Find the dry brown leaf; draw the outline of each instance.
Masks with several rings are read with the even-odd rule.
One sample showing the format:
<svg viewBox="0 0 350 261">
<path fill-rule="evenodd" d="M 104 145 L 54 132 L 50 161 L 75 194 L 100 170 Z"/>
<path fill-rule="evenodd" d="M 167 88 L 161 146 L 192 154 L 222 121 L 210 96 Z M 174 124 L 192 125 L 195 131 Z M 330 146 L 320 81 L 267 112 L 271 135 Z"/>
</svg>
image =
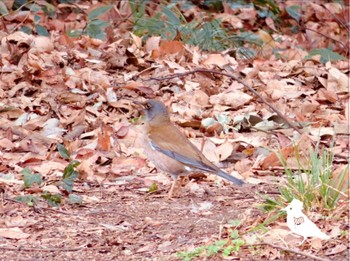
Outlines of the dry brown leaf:
<svg viewBox="0 0 350 261">
<path fill-rule="evenodd" d="M 114 157 L 112 161 L 111 170 L 112 172 L 120 175 L 123 172 L 129 172 L 137 170 L 142 168 L 146 166 L 146 162 L 144 159 L 137 157 Z"/>
<path fill-rule="evenodd" d="M 21 230 L 20 228 L 16 227 L 12 228 L 0 228 L 0 237 L 8 238 L 13 239 L 25 239 L 31 236 L 31 234 L 26 233 Z"/>
<path fill-rule="evenodd" d="M 277 152 L 272 152 L 263 160 L 261 164 L 261 168 L 264 170 L 268 169 L 272 167 L 282 166 L 282 165 L 276 153 L 280 154 L 281 157 L 286 160 L 286 158 L 287 160 L 294 150 L 293 147 L 288 147 L 284 148 L 281 148 L 283 149 Z"/>
<path fill-rule="evenodd" d="M 98 136 L 97 145 L 96 149 L 102 151 L 110 151 L 111 147 L 111 140 L 110 138 L 113 131 L 113 129 L 109 126 L 103 125 L 103 127 L 102 125 L 99 133 L 98 131 Z"/>
<path fill-rule="evenodd" d="M 160 36 L 153 36 L 148 38 L 145 45 L 145 49 L 147 53 L 151 53 L 154 50 L 159 48 L 159 46 L 161 38 Z"/>
<path fill-rule="evenodd" d="M 345 251 L 349 248 L 346 245 L 342 244 L 336 244 L 335 246 L 331 248 L 326 250 L 325 253 L 326 256 L 329 256 L 344 252 Z"/>
<path fill-rule="evenodd" d="M 232 143 L 226 140 L 226 141 L 216 148 L 215 153 L 218 155 L 219 161 L 223 161 L 227 159 L 231 155 L 233 151 L 233 147 Z"/>
<path fill-rule="evenodd" d="M 216 95 L 212 95 L 209 99 L 211 104 L 216 105 L 218 105 L 217 104 L 230 106 L 232 109 L 236 109 L 251 101 L 253 97 L 241 91 L 238 90 L 234 92 L 225 93 L 221 93 Z"/>
<path fill-rule="evenodd" d="M 243 159 L 235 163 L 235 170 L 240 173 L 245 173 L 247 174 L 243 175 L 245 174 L 241 174 L 246 177 L 248 177 L 249 176 L 245 176 L 248 174 L 247 172 L 252 168 L 253 164 L 253 162 L 249 159 L 245 158 L 247 159 Z M 250 174 L 252 173 L 249 173 L 249 175 Z"/>
<path fill-rule="evenodd" d="M 185 49 L 183 43 L 179 41 L 173 41 L 161 40 L 160 43 L 160 47 L 156 49 L 153 49 L 151 57 L 153 58 L 151 59 L 158 59 L 168 57 L 175 57 L 178 59 L 180 59 L 185 53 Z"/>
<path fill-rule="evenodd" d="M 327 90 L 331 91 L 335 91 L 338 93 L 348 93 L 349 91 L 349 77 L 336 68 L 335 67 L 331 67 L 329 70 L 328 78 L 327 83 Z"/>
</svg>

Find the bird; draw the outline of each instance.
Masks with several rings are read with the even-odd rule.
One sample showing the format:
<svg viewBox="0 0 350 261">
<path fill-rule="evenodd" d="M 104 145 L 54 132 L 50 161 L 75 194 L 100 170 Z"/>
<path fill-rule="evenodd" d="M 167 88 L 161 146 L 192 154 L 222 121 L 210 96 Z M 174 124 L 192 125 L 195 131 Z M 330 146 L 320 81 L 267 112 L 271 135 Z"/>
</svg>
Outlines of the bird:
<svg viewBox="0 0 350 261">
<path fill-rule="evenodd" d="M 168 194 L 169 199 L 173 197 L 173 192 L 179 176 L 186 176 L 192 172 L 201 171 L 212 173 L 230 181 L 239 186 L 242 186 L 245 182 L 242 180 L 232 176 L 219 168 L 206 158 L 198 148 L 190 142 L 184 134 L 171 122 L 169 114 L 166 107 L 163 102 L 155 99 L 149 99 L 142 103 L 144 112 L 145 124 L 144 122 L 143 142 L 144 152 L 148 159 L 154 164 L 156 168 L 168 173 L 174 180 Z"/>
<path fill-rule="evenodd" d="M 286 207 L 281 210 L 287 212 L 287 225 L 290 230 L 295 234 L 302 236 L 304 240 L 299 245 L 303 244 L 308 237 L 316 237 L 321 239 L 326 240 L 330 239 L 330 236 L 322 232 L 302 211 L 303 207 L 303 203 L 297 199 L 293 199 L 290 204 Z"/>
</svg>

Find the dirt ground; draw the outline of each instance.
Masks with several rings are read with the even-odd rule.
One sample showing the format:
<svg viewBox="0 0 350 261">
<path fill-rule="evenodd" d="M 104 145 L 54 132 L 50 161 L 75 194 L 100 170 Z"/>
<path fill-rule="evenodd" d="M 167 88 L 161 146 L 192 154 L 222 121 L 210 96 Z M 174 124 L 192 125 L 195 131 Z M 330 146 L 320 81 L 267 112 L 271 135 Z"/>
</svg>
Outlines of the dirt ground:
<svg viewBox="0 0 350 261">
<path fill-rule="evenodd" d="M 179 251 L 187 251 L 196 247 L 215 241 L 224 236 L 222 227 L 231 220 L 243 219 L 249 216 L 250 220 L 259 218 L 259 210 L 253 207 L 260 199 L 256 192 L 265 193 L 273 193 L 273 189 L 268 184 L 252 186 L 245 189 L 239 189 L 230 184 L 207 180 L 194 181 L 201 189 L 194 192 L 188 190 L 189 186 L 182 187 L 182 197 L 167 200 L 166 195 L 169 186 L 160 186 L 158 194 L 150 194 L 142 191 L 143 184 L 141 178 L 137 177 L 122 185 L 105 185 L 104 188 L 89 186 L 85 184 L 76 184 L 76 191 L 85 196 L 90 203 L 78 206 L 66 204 L 59 209 L 40 207 L 31 208 L 19 203 L 3 198 L 1 215 L 4 220 L 20 216 L 27 220 L 23 231 L 32 235 L 28 238 L 19 240 L 0 238 L 0 246 L 1 260 L 174 260 L 178 260 L 175 254 Z M 248 248 L 243 248 L 229 260 L 261 260 L 250 253 Z M 304 259 L 304 257 L 287 253 L 284 258 L 289 260 Z M 194 260 L 222 260 L 222 256 L 218 255 L 214 257 L 202 257 Z M 349 257 L 344 251 L 340 256 L 331 258 L 333 260 L 345 260 Z"/>
</svg>

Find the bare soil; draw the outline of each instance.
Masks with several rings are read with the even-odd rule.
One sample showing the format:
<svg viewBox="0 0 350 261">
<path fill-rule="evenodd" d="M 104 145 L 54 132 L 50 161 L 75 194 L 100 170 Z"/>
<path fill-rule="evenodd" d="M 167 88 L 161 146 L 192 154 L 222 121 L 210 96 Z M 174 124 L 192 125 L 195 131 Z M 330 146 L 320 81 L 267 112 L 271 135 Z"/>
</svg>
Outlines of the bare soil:
<svg viewBox="0 0 350 261">
<path fill-rule="evenodd" d="M 91 202 L 80 206 L 66 204 L 59 209 L 48 207 L 31 207 L 4 199 L 1 214 L 3 218 L 20 215 L 30 221 L 23 230 L 31 235 L 28 239 L 16 240 L 0 238 L 0 246 L 1 260 L 177 260 L 176 253 L 180 251 L 184 251 L 216 241 L 221 237 L 225 237 L 222 227 L 231 220 L 243 219 L 258 220 L 260 211 L 253 207 L 260 200 L 256 193 L 272 191 L 270 186 L 266 185 L 253 186 L 246 189 L 239 189 L 230 184 L 213 182 L 207 180 L 195 181 L 203 189 L 204 193 L 193 193 L 182 187 L 182 197 L 167 200 L 166 195 L 168 186 L 160 186 L 160 194 L 149 194 L 138 189 L 143 186 L 139 178 L 134 178 L 129 183 L 119 186 L 91 187 L 86 184 L 77 184 L 76 189 L 82 195 L 86 195 Z M 244 247 L 231 259 L 238 260 L 258 260 L 267 258 L 253 256 L 248 248 Z M 194 260 L 222 260 L 222 256 L 218 255 L 214 257 L 202 257 Z M 285 258 L 290 260 L 297 259 L 303 259 L 304 257 L 286 253 Z M 349 257 L 346 252 L 341 256 L 332 260 L 344 260 Z"/>
</svg>

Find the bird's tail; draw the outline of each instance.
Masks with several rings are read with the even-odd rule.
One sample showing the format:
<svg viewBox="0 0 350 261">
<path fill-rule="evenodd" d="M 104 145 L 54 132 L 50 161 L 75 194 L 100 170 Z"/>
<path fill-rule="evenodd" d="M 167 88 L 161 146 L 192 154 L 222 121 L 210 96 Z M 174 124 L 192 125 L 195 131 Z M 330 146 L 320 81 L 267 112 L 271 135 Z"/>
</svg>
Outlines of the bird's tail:
<svg viewBox="0 0 350 261">
<path fill-rule="evenodd" d="M 317 237 L 321 239 L 326 240 L 330 239 L 330 236 L 326 234 L 321 231 L 320 230 L 318 234 L 317 232 Z"/>
<path fill-rule="evenodd" d="M 230 175 L 225 172 L 221 170 L 219 170 L 216 174 L 221 177 L 230 181 L 236 184 L 237 185 L 241 186 L 246 183 L 242 180 Z"/>
</svg>

